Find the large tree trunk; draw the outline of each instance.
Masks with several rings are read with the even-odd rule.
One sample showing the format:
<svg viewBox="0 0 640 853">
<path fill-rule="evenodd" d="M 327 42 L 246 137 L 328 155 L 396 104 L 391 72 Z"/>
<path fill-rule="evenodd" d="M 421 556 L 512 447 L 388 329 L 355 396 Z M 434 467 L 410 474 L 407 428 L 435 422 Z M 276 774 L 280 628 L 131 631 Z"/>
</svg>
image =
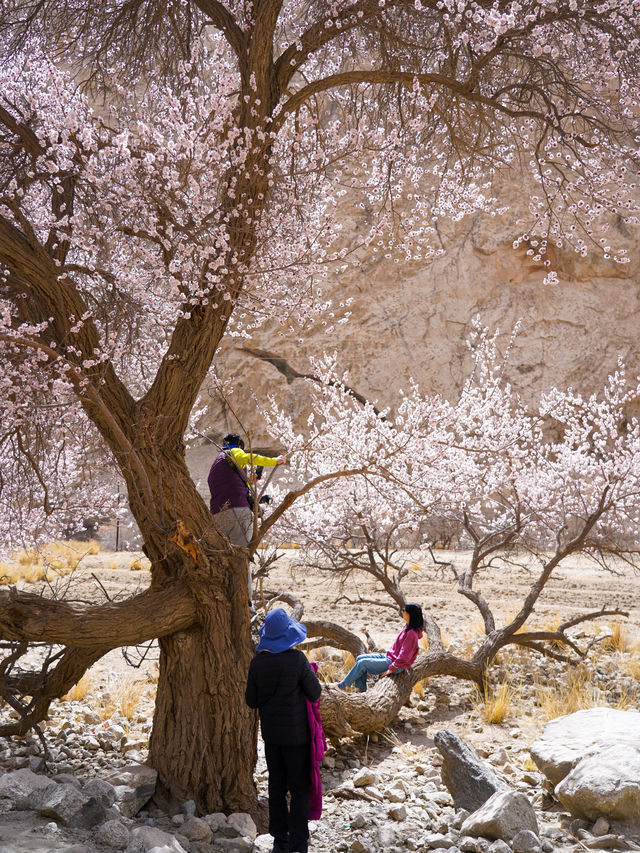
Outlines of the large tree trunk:
<svg viewBox="0 0 640 853">
<path fill-rule="evenodd" d="M 160 669 L 149 757 L 150 764 L 158 771 L 158 798 L 170 802 L 194 799 L 200 813 L 243 811 L 256 811 L 257 797 L 253 775 L 256 753 L 257 723 L 255 713 L 246 706 L 244 695 L 248 667 L 253 651 L 250 632 L 249 598 L 247 585 L 248 551 L 234 548 L 216 531 L 209 510 L 197 492 L 180 452 L 171 455 L 165 446 L 161 458 L 155 451 L 153 475 L 152 488 L 161 503 L 160 512 L 165 526 L 162 531 L 151 525 L 143 528 L 146 549 L 152 561 L 152 590 L 179 581 L 185 582 L 195 603 L 196 621 L 186 629 L 160 637 Z M 130 501 L 135 516 L 137 509 L 135 497 Z M 138 516 L 144 520 L 149 515 L 142 510 Z"/>
<path fill-rule="evenodd" d="M 255 713 L 247 707 L 244 698 L 247 671 L 252 652 L 249 628 L 247 580 L 247 559 L 242 555 L 227 563 L 224 583 L 215 583 L 213 578 L 202 581 L 196 592 L 199 622 L 187 630 L 174 633 L 160 640 L 160 669 L 149 759 L 159 776 L 159 795 L 173 801 L 193 798 L 201 813 L 244 811 L 255 811 L 257 801 L 253 774 L 256 752 L 257 722 Z"/>
</svg>

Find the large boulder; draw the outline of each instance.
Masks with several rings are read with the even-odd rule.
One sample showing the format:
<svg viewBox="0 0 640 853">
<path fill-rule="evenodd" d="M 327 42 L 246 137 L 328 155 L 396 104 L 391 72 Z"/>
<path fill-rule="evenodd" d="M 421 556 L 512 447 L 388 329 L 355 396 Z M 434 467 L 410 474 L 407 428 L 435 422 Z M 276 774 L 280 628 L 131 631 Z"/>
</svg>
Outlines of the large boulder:
<svg viewBox="0 0 640 853">
<path fill-rule="evenodd" d="M 70 827 L 79 828 L 90 828 L 105 820 L 105 810 L 97 798 L 86 793 L 69 783 L 62 783 L 43 789 L 38 795 L 38 802 L 36 810 L 42 816 L 51 817 L 57 822 Z"/>
<path fill-rule="evenodd" d="M 4 773 L 0 778 L 0 797 L 8 799 L 18 811 L 33 808 L 34 797 L 47 788 L 55 787 L 56 783 L 47 776 L 37 774 L 26 768 Z"/>
<path fill-rule="evenodd" d="M 595 821 L 601 815 L 617 820 L 630 820 L 640 816 L 640 747 L 625 743 L 605 746 L 579 761 L 555 789 L 556 796 L 572 815 Z"/>
<path fill-rule="evenodd" d="M 486 764 L 481 761 L 473 748 L 451 731 L 443 729 L 435 734 L 434 741 L 443 757 L 442 774 L 442 781 L 449 791 L 457 809 L 465 809 L 470 812 L 474 812 L 496 792 L 508 790 L 508 786 L 499 779 Z"/>
<path fill-rule="evenodd" d="M 538 826 L 535 812 L 532 805 L 524 794 L 510 790 L 501 790 L 492 795 L 480 808 L 466 818 L 460 829 L 460 834 L 509 841 L 516 837 L 522 830 L 528 830 L 539 836 Z"/>
<path fill-rule="evenodd" d="M 157 771 L 147 765 L 133 764 L 123 767 L 107 776 L 107 781 L 115 787 L 116 801 L 121 813 L 126 817 L 133 818 L 154 794 L 157 780 Z"/>
<path fill-rule="evenodd" d="M 530 748 L 532 759 L 554 786 L 558 785 L 580 761 L 598 751 L 603 747 L 616 744 L 634 746 L 640 743 L 640 711 L 625 711 L 603 707 L 583 710 L 553 720 L 545 725 L 542 735 Z"/>
</svg>

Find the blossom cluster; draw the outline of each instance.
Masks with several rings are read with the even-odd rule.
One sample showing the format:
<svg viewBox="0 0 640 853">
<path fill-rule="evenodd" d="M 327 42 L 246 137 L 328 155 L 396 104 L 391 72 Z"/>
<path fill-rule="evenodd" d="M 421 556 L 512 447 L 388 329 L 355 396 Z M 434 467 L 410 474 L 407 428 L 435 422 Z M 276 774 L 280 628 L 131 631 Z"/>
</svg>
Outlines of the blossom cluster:
<svg viewBox="0 0 640 853">
<path fill-rule="evenodd" d="M 370 545 L 379 553 L 411 547 L 427 548 L 451 542 L 465 548 L 485 548 L 491 557 L 495 549 L 541 555 L 568 547 L 583 529 L 590 527 L 577 549 L 602 560 L 604 554 L 635 554 L 640 533 L 640 422 L 629 413 L 640 386 L 629 380 L 621 363 L 600 393 L 585 397 L 574 391 L 555 389 L 543 395 L 535 411 L 524 406 L 506 378 L 510 350 L 501 356 L 495 335 L 478 326 L 471 344 L 473 367 L 457 402 L 424 394 L 414 385 L 404 392 L 396 412 L 376 412 L 372 405 L 359 405 L 330 360 L 315 366 L 323 385 L 311 384 L 314 411 L 310 417 L 308 435 L 297 435 L 290 420 L 273 403 L 269 425 L 291 453 L 290 481 L 282 490 L 296 483 L 325 478 L 319 486 L 297 499 L 288 515 L 274 526 L 275 539 L 297 540 L 312 551 L 351 550 Z M 360 471 L 350 477 L 328 477 L 345 469 Z"/>
</svg>

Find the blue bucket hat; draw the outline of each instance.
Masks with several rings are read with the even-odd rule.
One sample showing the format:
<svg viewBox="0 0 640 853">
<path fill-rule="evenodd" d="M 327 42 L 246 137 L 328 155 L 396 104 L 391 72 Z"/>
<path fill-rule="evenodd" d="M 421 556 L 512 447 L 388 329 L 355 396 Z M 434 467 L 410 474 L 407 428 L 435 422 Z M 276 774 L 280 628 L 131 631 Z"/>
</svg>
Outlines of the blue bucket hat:
<svg viewBox="0 0 640 853">
<path fill-rule="evenodd" d="M 307 637 L 307 630 L 305 626 L 291 618 L 283 608 L 277 608 L 267 614 L 263 625 L 259 630 L 260 640 L 256 648 L 256 652 L 267 651 L 273 653 L 279 653 L 290 649 L 302 642 Z"/>
</svg>

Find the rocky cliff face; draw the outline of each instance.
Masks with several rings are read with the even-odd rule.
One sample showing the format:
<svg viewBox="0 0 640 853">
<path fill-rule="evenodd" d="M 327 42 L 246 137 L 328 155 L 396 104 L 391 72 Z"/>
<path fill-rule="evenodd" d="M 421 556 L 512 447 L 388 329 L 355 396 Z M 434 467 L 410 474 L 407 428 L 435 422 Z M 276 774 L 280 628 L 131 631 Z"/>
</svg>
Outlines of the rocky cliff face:
<svg viewBox="0 0 640 853">
<path fill-rule="evenodd" d="M 521 232 L 513 214 L 496 217 L 480 213 L 456 224 L 440 223 L 437 235 L 445 252 L 428 264 L 371 257 L 356 271 L 332 282 L 331 295 L 335 303 L 350 296 L 352 318 L 327 336 L 320 322 L 305 335 L 304 343 L 278 337 L 274 331 L 263 328 L 248 345 L 277 354 L 301 374 L 309 370 L 308 356 L 336 350 L 354 388 L 381 406 L 395 405 L 399 391 L 413 377 L 424 390 L 456 398 L 470 365 L 466 344 L 475 314 L 490 329 L 499 328 L 505 346 L 515 323 L 522 321 L 508 372 L 514 388 L 528 401 L 552 385 L 572 386 L 584 391 L 597 389 L 622 356 L 633 376 L 640 372 L 637 342 L 640 306 L 640 236 L 621 221 L 612 227 L 611 242 L 630 246 L 631 263 L 620 265 L 596 255 L 583 259 L 571 250 L 555 250 L 551 258 L 560 280 L 555 286 L 542 284 L 547 268 L 527 255 L 525 246 L 514 250 L 513 241 Z M 230 402 L 257 446 L 268 446 L 269 441 L 262 428 L 260 410 L 269 394 L 276 395 L 288 412 L 298 418 L 302 428 L 308 409 L 308 390 L 303 380 L 284 377 L 273 365 L 243 352 L 244 343 L 230 338 L 216 361 L 220 374 L 234 377 L 235 392 Z M 211 396 L 211 406 L 198 428 L 217 436 L 239 425 L 229 409 Z M 518 186 L 511 186 L 510 195 L 518 194 Z"/>
</svg>

